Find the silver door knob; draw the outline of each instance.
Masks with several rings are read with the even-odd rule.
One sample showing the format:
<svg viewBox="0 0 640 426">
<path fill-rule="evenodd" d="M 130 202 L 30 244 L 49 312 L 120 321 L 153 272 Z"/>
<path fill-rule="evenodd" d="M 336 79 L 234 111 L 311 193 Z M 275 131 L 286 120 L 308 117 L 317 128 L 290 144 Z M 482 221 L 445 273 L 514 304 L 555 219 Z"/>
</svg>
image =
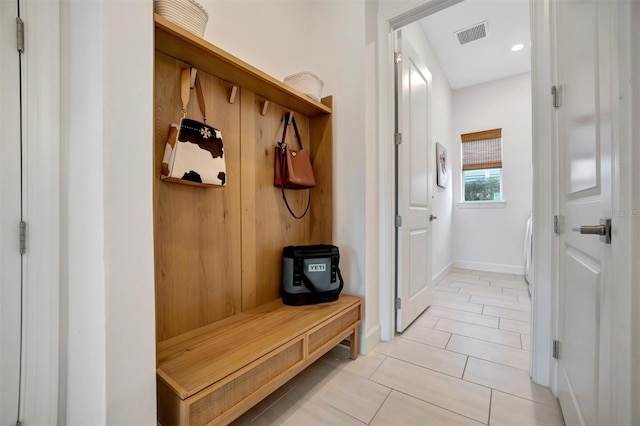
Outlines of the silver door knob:
<svg viewBox="0 0 640 426">
<path fill-rule="evenodd" d="M 438 218 L 436 217 L 438 216 L 435 216 L 432 214 L 431 213 L 429 220 L 432 221 Z"/>
<path fill-rule="evenodd" d="M 600 219 L 600 225 L 596 225 L 582 226 L 574 228 L 572 230 L 581 234 L 588 235 L 595 235 L 600 236 L 600 240 L 608 244 L 611 244 L 611 219 Z"/>
</svg>

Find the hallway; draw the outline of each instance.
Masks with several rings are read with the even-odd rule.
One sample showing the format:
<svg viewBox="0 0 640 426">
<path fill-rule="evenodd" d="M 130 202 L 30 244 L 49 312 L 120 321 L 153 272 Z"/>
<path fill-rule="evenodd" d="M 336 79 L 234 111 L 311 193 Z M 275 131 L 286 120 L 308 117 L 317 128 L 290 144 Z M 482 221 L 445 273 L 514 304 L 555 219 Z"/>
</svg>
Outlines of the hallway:
<svg viewBox="0 0 640 426">
<path fill-rule="evenodd" d="M 366 356 L 361 356 L 353 362 L 348 359 L 348 349 L 341 347 L 335 348 L 310 367 L 237 420 L 235 425 L 266 425 L 277 424 L 300 425 L 463 425 L 483 424 L 500 425 L 564 425 L 558 403 L 549 390 L 531 383 L 528 374 L 531 305 L 526 283 L 522 276 L 453 269 L 435 288 L 433 305 L 418 318 L 406 332 L 389 342 L 381 342 Z"/>
</svg>

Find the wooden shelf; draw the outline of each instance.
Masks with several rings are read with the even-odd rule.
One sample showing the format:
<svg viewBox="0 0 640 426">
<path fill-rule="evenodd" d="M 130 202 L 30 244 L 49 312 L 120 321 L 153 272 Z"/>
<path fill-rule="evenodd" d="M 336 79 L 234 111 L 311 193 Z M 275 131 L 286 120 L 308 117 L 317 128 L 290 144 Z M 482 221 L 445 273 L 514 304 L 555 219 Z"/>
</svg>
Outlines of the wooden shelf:
<svg viewBox="0 0 640 426">
<path fill-rule="evenodd" d="M 331 113 L 331 108 L 304 95 L 269 75 L 184 29 L 159 15 L 155 15 L 155 49 L 170 56 L 190 64 L 195 67 L 240 87 L 245 88 L 266 99 L 308 116 L 313 116 Z"/>
</svg>

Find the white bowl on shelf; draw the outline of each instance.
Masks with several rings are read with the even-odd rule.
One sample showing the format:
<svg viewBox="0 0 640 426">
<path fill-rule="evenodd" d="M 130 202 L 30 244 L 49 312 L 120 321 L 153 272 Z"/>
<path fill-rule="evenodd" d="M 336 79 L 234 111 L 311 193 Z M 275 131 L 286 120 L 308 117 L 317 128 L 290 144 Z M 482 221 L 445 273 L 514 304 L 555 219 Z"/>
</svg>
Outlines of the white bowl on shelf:
<svg viewBox="0 0 640 426">
<path fill-rule="evenodd" d="M 200 37 L 203 37 L 208 19 L 208 13 L 200 4 L 193 0 L 154 0 L 154 12 Z"/>
<path fill-rule="evenodd" d="M 283 79 L 284 83 L 296 90 L 317 101 L 320 101 L 324 84 L 322 80 L 316 75 L 307 71 L 291 74 Z"/>
</svg>

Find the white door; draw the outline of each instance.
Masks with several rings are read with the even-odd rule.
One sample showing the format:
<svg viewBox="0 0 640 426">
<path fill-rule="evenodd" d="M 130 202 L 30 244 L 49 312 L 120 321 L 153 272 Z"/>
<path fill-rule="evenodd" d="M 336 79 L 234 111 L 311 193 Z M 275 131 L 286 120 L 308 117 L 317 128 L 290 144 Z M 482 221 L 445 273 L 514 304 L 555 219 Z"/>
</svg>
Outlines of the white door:
<svg viewBox="0 0 640 426">
<path fill-rule="evenodd" d="M 559 329 L 558 393 L 566 424 L 612 425 L 610 400 L 607 395 L 609 388 L 611 348 L 607 340 L 614 330 L 606 318 L 611 317 L 611 308 L 607 302 L 612 290 L 611 246 L 596 235 L 585 235 L 580 232 L 583 226 L 597 225 L 610 214 L 612 206 L 612 145 L 616 101 L 612 95 L 614 51 L 611 23 L 612 15 L 615 11 L 615 2 L 591 0 L 555 1 L 557 50 L 556 54 L 557 82 L 562 85 L 561 105 L 557 110 L 557 129 L 559 153 L 559 195 L 562 230 L 560 237 Z"/>
<path fill-rule="evenodd" d="M 410 43 L 402 38 L 401 30 L 396 33 L 396 50 L 399 54 L 396 67 L 397 132 L 402 134 L 402 142 L 396 145 L 396 174 L 397 214 L 399 218 L 397 223 L 396 288 L 396 331 L 402 332 L 430 305 L 432 298 L 431 251 L 431 228 L 430 224 L 431 202 L 431 185 L 430 162 L 433 158 L 429 148 L 433 146 L 430 140 L 430 117 L 431 75 Z"/>
<path fill-rule="evenodd" d="M 16 34 L 17 0 L 12 1 L 0 1 L 0 232 L 0 425 L 15 424 L 18 417 L 19 385 L 20 377 L 21 283 L 21 256 L 19 252 L 19 225 L 21 218 L 21 207 L 20 194 L 21 188 L 20 97 L 19 62 L 16 44 Z"/>
</svg>

